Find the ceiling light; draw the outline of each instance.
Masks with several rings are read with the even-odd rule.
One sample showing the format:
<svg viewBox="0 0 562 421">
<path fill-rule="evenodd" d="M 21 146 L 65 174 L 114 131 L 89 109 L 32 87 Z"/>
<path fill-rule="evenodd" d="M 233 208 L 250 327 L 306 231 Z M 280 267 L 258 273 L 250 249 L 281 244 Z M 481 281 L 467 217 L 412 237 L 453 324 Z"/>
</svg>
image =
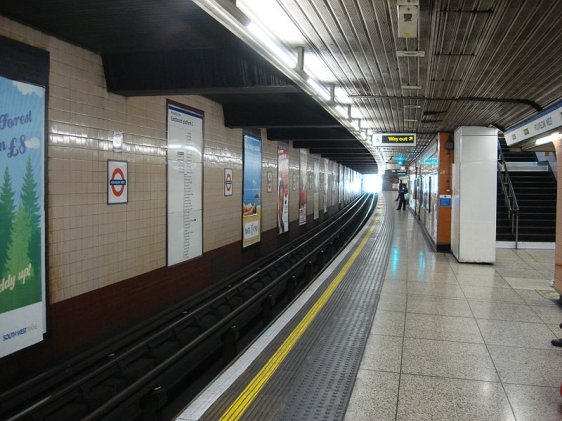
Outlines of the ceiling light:
<svg viewBox="0 0 562 421">
<path fill-rule="evenodd" d="M 304 69 L 306 73 L 313 76 L 318 80 L 325 82 L 336 82 L 337 80 L 332 72 L 325 63 L 319 56 L 312 52 L 304 52 Z"/>
<path fill-rule="evenodd" d="M 283 8 L 278 4 L 277 0 L 236 0 L 236 6 L 254 21 L 259 22 L 280 40 L 290 45 L 305 45 L 305 40 L 299 29 L 285 12 Z"/>
<path fill-rule="evenodd" d="M 335 110 L 338 114 L 339 115 L 344 118 L 347 119 L 349 118 L 349 114 L 348 107 L 340 106 L 342 105 L 338 105 L 334 107 Z"/>
<path fill-rule="evenodd" d="M 425 57 L 425 51 L 396 51 L 397 58 L 398 57 Z"/>
<path fill-rule="evenodd" d="M 319 96 L 328 101 L 331 99 L 329 91 L 327 90 L 318 82 L 314 79 L 310 78 L 307 81 L 307 82 Z"/>
<path fill-rule="evenodd" d="M 349 97 L 345 89 L 341 87 L 336 86 L 335 89 L 335 98 L 336 102 L 343 104 L 352 104 L 353 100 Z"/>
<path fill-rule="evenodd" d="M 297 63 L 297 59 L 295 55 L 291 55 L 288 51 L 284 49 L 276 42 L 263 30 L 254 22 L 250 22 L 246 27 L 249 33 L 253 36 L 256 41 L 264 46 L 273 57 L 278 59 L 281 63 L 290 68 L 294 68 Z"/>
<path fill-rule="evenodd" d="M 535 146 L 538 146 L 553 142 L 560 140 L 562 140 L 562 135 L 560 132 L 556 132 L 546 136 L 545 136 L 536 140 L 535 141 Z"/>
<path fill-rule="evenodd" d="M 404 105 L 404 108 L 413 109 L 421 109 L 421 105 Z"/>
<path fill-rule="evenodd" d="M 404 119 L 405 122 L 416 122 L 419 120 L 415 119 Z"/>
<path fill-rule="evenodd" d="M 401 85 L 401 89 L 419 90 L 423 89 L 422 88 L 422 86 L 416 85 Z"/>
<path fill-rule="evenodd" d="M 363 118 L 363 115 L 359 108 L 355 106 L 351 106 L 350 109 L 350 118 L 356 119 L 360 119 Z"/>
</svg>

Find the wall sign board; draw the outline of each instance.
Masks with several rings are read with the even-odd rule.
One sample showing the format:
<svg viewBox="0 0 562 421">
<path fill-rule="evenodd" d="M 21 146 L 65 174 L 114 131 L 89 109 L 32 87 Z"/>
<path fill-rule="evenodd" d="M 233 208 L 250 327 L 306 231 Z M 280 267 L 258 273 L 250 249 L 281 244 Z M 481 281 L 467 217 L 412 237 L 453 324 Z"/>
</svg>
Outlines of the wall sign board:
<svg viewBox="0 0 562 421">
<path fill-rule="evenodd" d="M 167 105 L 167 120 L 168 194 L 167 198 L 168 208 L 168 265 L 173 265 L 202 255 L 202 205 L 203 131 L 203 112 L 192 109 L 169 101 Z"/>
<path fill-rule="evenodd" d="M 107 204 L 124 204 L 128 203 L 128 168 L 127 161 L 107 160 Z"/>
<path fill-rule="evenodd" d="M 385 145 L 391 145 L 395 146 L 399 145 L 410 146 L 415 146 L 416 142 L 416 134 L 381 134 L 380 137 L 380 144 Z"/>
</svg>

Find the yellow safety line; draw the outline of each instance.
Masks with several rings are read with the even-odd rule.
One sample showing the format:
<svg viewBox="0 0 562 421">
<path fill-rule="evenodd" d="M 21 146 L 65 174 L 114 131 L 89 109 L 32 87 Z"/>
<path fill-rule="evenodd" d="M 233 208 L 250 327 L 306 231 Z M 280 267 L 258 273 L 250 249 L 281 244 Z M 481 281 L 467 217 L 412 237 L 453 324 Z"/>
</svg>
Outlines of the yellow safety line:
<svg viewBox="0 0 562 421">
<path fill-rule="evenodd" d="M 357 248 L 331 283 L 318 300 L 265 365 L 263 367 L 229 407 L 220 419 L 227 421 L 239 420 L 257 396 L 266 383 L 273 375 L 324 306 L 342 281 L 368 240 L 377 225 L 374 222 Z"/>
</svg>

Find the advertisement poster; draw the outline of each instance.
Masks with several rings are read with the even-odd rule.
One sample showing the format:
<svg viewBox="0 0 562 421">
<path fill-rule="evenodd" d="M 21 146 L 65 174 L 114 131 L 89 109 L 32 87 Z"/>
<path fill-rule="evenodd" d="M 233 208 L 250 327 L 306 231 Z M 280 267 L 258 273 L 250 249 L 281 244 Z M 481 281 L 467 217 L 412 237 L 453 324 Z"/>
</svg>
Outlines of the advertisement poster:
<svg viewBox="0 0 562 421">
<path fill-rule="evenodd" d="M 333 184 L 332 189 L 332 206 L 337 205 L 338 201 L 338 165 L 340 165 L 336 162 L 332 162 L 332 180 Z"/>
<path fill-rule="evenodd" d="M 314 214 L 313 215 L 315 221 L 319 218 L 319 210 L 320 202 L 319 198 L 320 184 L 320 159 L 321 159 L 319 155 L 313 155 L 314 162 L 313 185 L 313 210 Z"/>
<path fill-rule="evenodd" d="M 300 149 L 300 165 L 299 204 L 299 225 L 304 225 L 307 221 L 307 149 Z"/>
<path fill-rule="evenodd" d="M 248 135 L 244 135 L 244 150 L 243 173 L 243 202 L 242 207 L 243 247 L 247 247 L 253 244 L 258 243 L 261 239 L 261 185 L 262 169 L 261 146 L 261 140 Z"/>
<path fill-rule="evenodd" d="M 327 214 L 328 208 L 328 197 L 329 175 L 329 163 L 328 159 L 324 158 L 323 159 L 324 174 L 323 195 L 323 212 Z"/>
<path fill-rule="evenodd" d="M 289 151 L 289 147 L 287 143 L 280 142 L 277 149 L 278 153 L 278 223 L 279 235 L 289 231 Z"/>
<path fill-rule="evenodd" d="M 338 164 L 339 168 L 339 202 L 341 205 L 344 201 L 344 190 L 345 186 L 344 173 L 344 167 L 342 164 Z"/>
<path fill-rule="evenodd" d="M 46 331 L 45 302 L 45 212 L 44 208 L 45 104 L 45 90 L 41 87 L 0 77 L 0 161 L 0 358 L 43 340 L 43 335 Z"/>
<path fill-rule="evenodd" d="M 202 199 L 203 113 L 175 103 L 167 103 L 167 133 L 168 193 L 167 197 L 168 209 L 168 265 L 174 265 L 196 257 L 202 255 Z"/>
</svg>

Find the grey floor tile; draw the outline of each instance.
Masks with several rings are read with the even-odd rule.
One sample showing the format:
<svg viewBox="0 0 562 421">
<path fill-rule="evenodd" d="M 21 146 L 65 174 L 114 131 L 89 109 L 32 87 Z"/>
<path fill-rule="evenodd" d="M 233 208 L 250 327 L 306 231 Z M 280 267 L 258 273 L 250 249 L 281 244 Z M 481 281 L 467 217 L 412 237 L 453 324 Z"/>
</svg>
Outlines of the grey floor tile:
<svg viewBox="0 0 562 421">
<path fill-rule="evenodd" d="M 529 267 L 525 268 L 509 266 L 505 268 L 497 267 L 496 269 L 498 274 L 505 278 L 507 277 L 520 278 L 528 278 L 532 279 L 537 277 L 537 270 Z"/>
<path fill-rule="evenodd" d="M 496 249 L 496 261 L 521 261 L 521 257 L 517 254 L 519 250 L 511 249 Z"/>
<path fill-rule="evenodd" d="M 466 380 L 452 379 L 448 381 L 454 392 L 454 399 L 457 417 L 459 421 L 490 421 L 495 420 L 500 421 L 515 420 L 512 409 L 501 383 Z"/>
<path fill-rule="evenodd" d="M 498 380 L 491 360 L 485 345 L 481 344 L 429 340 L 423 339 L 405 338 L 404 343 L 402 366 L 402 373 L 477 380 L 492 381 Z"/>
<path fill-rule="evenodd" d="M 557 338 L 561 338 L 562 336 L 562 329 L 560 329 L 560 324 L 548 324 L 548 326 L 553 333 L 556 339 Z"/>
<path fill-rule="evenodd" d="M 425 314 L 407 313 L 406 317 L 405 334 L 406 337 L 417 338 L 466 342 L 479 343 L 483 343 L 483 340 L 475 320 L 471 318 Z"/>
<path fill-rule="evenodd" d="M 509 284 L 498 274 L 483 275 L 463 274 L 456 274 L 457 280 L 460 285 L 480 286 L 492 288 L 510 288 Z"/>
<path fill-rule="evenodd" d="M 501 380 L 505 383 L 555 387 L 559 387 L 562 376 L 562 349 L 553 347 L 549 349 L 538 349 L 516 348 L 505 346 L 489 345 L 488 348 Z"/>
<path fill-rule="evenodd" d="M 398 407 L 398 420 L 428 420 L 503 421 L 515 420 L 511 407 L 501 384 L 490 382 L 407 375 L 403 375 L 400 384 L 400 395 Z"/>
<path fill-rule="evenodd" d="M 495 268 L 493 265 L 477 264 L 464 263 L 459 265 L 454 268 L 457 274 L 482 275 L 495 275 Z"/>
<path fill-rule="evenodd" d="M 479 300 L 497 302 L 507 302 L 524 304 L 524 300 L 513 290 L 508 288 L 491 288 L 478 286 L 460 285 L 467 299 L 472 300 Z"/>
<path fill-rule="evenodd" d="M 506 384 L 505 387 L 508 397 L 513 407 L 517 421 L 534 421 L 538 420 L 547 421 L 555 421 L 562 420 L 562 409 L 560 393 L 558 388 L 518 385 Z"/>
<path fill-rule="evenodd" d="M 529 278 L 509 277 L 505 277 L 506 282 L 514 289 L 547 289 L 550 287 L 549 280 L 545 278 L 541 279 L 537 278 Z"/>
<path fill-rule="evenodd" d="M 447 378 L 410 375 L 402 375 L 400 383 L 400 391 L 397 415 L 397 420 L 403 421 L 420 420 L 430 420 L 434 421 L 441 420 L 445 421 L 456 420 L 456 414 L 453 391 Z"/>
<path fill-rule="evenodd" d="M 558 324 L 562 323 L 562 307 L 558 306 L 533 306 L 532 309 L 537 313 L 539 318 L 544 322 L 550 324 Z"/>
<path fill-rule="evenodd" d="M 479 301 L 469 300 L 469 304 L 476 318 L 514 321 L 533 322 L 538 323 L 542 322 L 540 319 L 530 306 L 523 304 L 502 303 L 486 301 Z"/>
<path fill-rule="evenodd" d="M 472 317 L 472 313 L 467 300 L 463 298 L 449 298 L 425 296 L 410 296 L 407 303 L 407 312 L 427 314 L 435 314 L 451 316 L 468 317 Z"/>
<path fill-rule="evenodd" d="M 448 284 L 458 284 L 456 277 L 453 273 L 436 273 L 429 271 L 424 272 L 420 272 L 410 271 L 408 274 L 408 282 L 420 282 Z"/>
<path fill-rule="evenodd" d="M 376 312 L 376 313 L 371 333 L 379 335 L 403 336 L 404 331 L 404 327 L 405 313 L 403 312 L 388 311 L 384 310 L 380 310 Z"/>
<path fill-rule="evenodd" d="M 381 293 L 388 294 L 407 294 L 407 282 L 401 281 L 390 281 L 392 282 L 385 281 L 382 288 Z"/>
<path fill-rule="evenodd" d="M 378 335 L 370 335 L 364 353 L 360 369 L 386 371 L 399 373 L 400 371 L 402 352 L 402 344 L 403 338 L 394 336 Z"/>
<path fill-rule="evenodd" d="M 459 298 L 465 298 L 462 290 L 458 285 L 448 284 L 424 283 L 414 283 L 408 282 L 408 295 L 420 295 L 440 297 Z"/>
<path fill-rule="evenodd" d="M 390 294 L 381 295 L 377 306 L 377 310 L 402 311 L 406 311 L 407 296 L 405 295 Z"/>
<path fill-rule="evenodd" d="M 515 289 L 518 295 L 523 298 L 526 303 L 532 306 L 556 306 L 556 300 L 558 300 L 559 296 L 558 294 L 554 293 L 550 290 L 535 290 L 519 289 Z"/>
<path fill-rule="evenodd" d="M 497 320 L 478 319 L 477 322 L 486 344 L 501 345 L 515 347 L 536 348 L 549 349 L 551 346 L 550 342 L 553 338 L 552 333 L 548 327 L 541 323 L 534 323 Z"/>
<path fill-rule="evenodd" d="M 406 271 L 400 272 L 394 272 L 389 269 L 387 269 L 385 277 L 385 283 L 388 279 L 388 281 L 406 281 L 408 277 L 408 273 Z"/>
<path fill-rule="evenodd" d="M 396 403 L 398 396 L 399 375 L 395 373 L 382 372 L 367 370 L 359 370 L 344 420 L 350 421 L 367 421 L 372 420 L 391 421 L 395 420 Z"/>
</svg>

